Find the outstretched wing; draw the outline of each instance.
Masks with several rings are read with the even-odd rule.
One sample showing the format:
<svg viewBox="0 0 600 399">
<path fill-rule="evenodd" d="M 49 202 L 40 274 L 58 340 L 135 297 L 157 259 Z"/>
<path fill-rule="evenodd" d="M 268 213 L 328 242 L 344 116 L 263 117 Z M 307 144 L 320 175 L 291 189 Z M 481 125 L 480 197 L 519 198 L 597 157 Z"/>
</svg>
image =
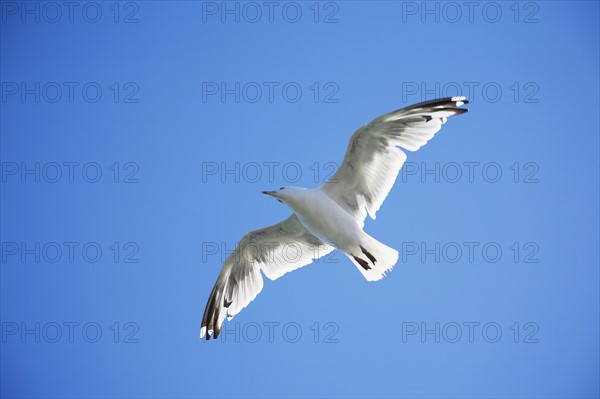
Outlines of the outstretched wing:
<svg viewBox="0 0 600 399">
<path fill-rule="evenodd" d="M 423 102 L 380 116 L 367 125 L 360 128 L 352 135 L 342 164 L 336 174 L 320 188 L 363 224 L 367 214 L 373 219 L 391 189 L 402 166 L 406 159 L 406 154 L 399 147 L 411 151 L 415 151 L 428 142 L 441 128 L 449 116 L 465 113 L 468 110 L 458 107 L 469 102 L 462 96 Z"/>
<path fill-rule="evenodd" d="M 331 252 L 334 248 L 319 239 L 306 230 L 294 214 L 281 222 L 268 227 L 253 231 L 244 236 L 236 248 L 227 259 L 224 264 L 211 293 L 204 313 L 200 335 L 201 340 L 206 334 L 207 340 L 218 337 L 225 317 L 230 319 L 249 304 L 263 288 L 263 282 L 260 270 L 271 280 L 277 279 L 286 273 L 309 264 L 314 260 Z"/>
</svg>

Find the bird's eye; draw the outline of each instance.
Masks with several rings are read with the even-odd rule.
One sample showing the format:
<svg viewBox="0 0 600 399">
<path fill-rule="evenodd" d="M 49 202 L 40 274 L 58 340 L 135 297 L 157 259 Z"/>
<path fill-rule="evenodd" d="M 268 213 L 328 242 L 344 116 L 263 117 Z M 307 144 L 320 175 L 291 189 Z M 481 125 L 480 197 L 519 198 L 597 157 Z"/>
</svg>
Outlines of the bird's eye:
<svg viewBox="0 0 600 399">
<path fill-rule="evenodd" d="M 284 188 L 285 187 L 280 187 L 279 191 L 280 190 L 283 190 Z"/>
</svg>

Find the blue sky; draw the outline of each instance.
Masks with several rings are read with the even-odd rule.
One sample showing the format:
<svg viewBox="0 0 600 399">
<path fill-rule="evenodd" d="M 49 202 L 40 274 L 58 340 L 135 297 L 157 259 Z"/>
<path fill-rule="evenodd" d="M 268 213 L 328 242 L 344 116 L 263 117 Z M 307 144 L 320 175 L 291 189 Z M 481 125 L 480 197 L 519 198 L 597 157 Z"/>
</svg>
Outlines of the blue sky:
<svg viewBox="0 0 600 399">
<path fill-rule="evenodd" d="M 599 396 L 599 161 L 599 8 L 597 2 L 257 2 L 79 2 L 75 4 L 1 1 L 0 10 L 1 301 L 0 392 L 3 397 L 593 397 Z M 203 343 L 197 338 L 204 306 L 224 258 L 246 232 L 282 220 L 290 211 L 259 192 L 287 185 L 314 187 L 322 183 L 340 163 L 352 131 L 383 113 L 424 100 L 459 94 L 470 96 L 469 113 L 451 119 L 428 145 L 412 154 L 376 219 L 366 221 L 366 232 L 401 252 L 400 261 L 384 281 L 369 284 L 345 257 L 338 253 L 265 285 L 261 294 L 226 326 L 218 342 Z"/>
</svg>

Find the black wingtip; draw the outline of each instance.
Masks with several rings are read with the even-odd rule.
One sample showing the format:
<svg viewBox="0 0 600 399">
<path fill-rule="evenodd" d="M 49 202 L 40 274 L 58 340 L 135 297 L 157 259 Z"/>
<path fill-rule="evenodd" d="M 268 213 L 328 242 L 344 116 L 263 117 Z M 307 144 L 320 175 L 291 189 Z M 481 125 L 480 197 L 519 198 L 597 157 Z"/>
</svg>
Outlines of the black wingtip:
<svg viewBox="0 0 600 399">
<path fill-rule="evenodd" d="M 470 103 L 465 96 L 455 96 L 453 97 L 448 97 L 430 100 L 417 103 L 404 108 L 406 110 L 412 110 L 416 108 L 440 107 L 441 106 L 447 107 L 448 106 L 459 106 Z M 461 103 L 460 105 L 456 104 Z"/>
</svg>

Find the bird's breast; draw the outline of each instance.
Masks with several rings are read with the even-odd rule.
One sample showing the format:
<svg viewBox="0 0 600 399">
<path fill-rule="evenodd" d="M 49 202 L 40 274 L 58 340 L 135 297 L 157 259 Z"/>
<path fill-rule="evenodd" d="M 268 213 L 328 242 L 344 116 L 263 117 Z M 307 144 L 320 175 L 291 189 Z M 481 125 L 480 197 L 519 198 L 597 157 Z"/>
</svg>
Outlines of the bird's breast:
<svg viewBox="0 0 600 399">
<path fill-rule="evenodd" d="M 361 229 L 354 217 L 347 212 L 333 200 L 325 194 L 315 190 L 311 196 L 306 198 L 303 202 L 292 208 L 303 225 L 314 235 L 323 241 L 338 248 L 342 249 L 355 242 Z"/>
</svg>

